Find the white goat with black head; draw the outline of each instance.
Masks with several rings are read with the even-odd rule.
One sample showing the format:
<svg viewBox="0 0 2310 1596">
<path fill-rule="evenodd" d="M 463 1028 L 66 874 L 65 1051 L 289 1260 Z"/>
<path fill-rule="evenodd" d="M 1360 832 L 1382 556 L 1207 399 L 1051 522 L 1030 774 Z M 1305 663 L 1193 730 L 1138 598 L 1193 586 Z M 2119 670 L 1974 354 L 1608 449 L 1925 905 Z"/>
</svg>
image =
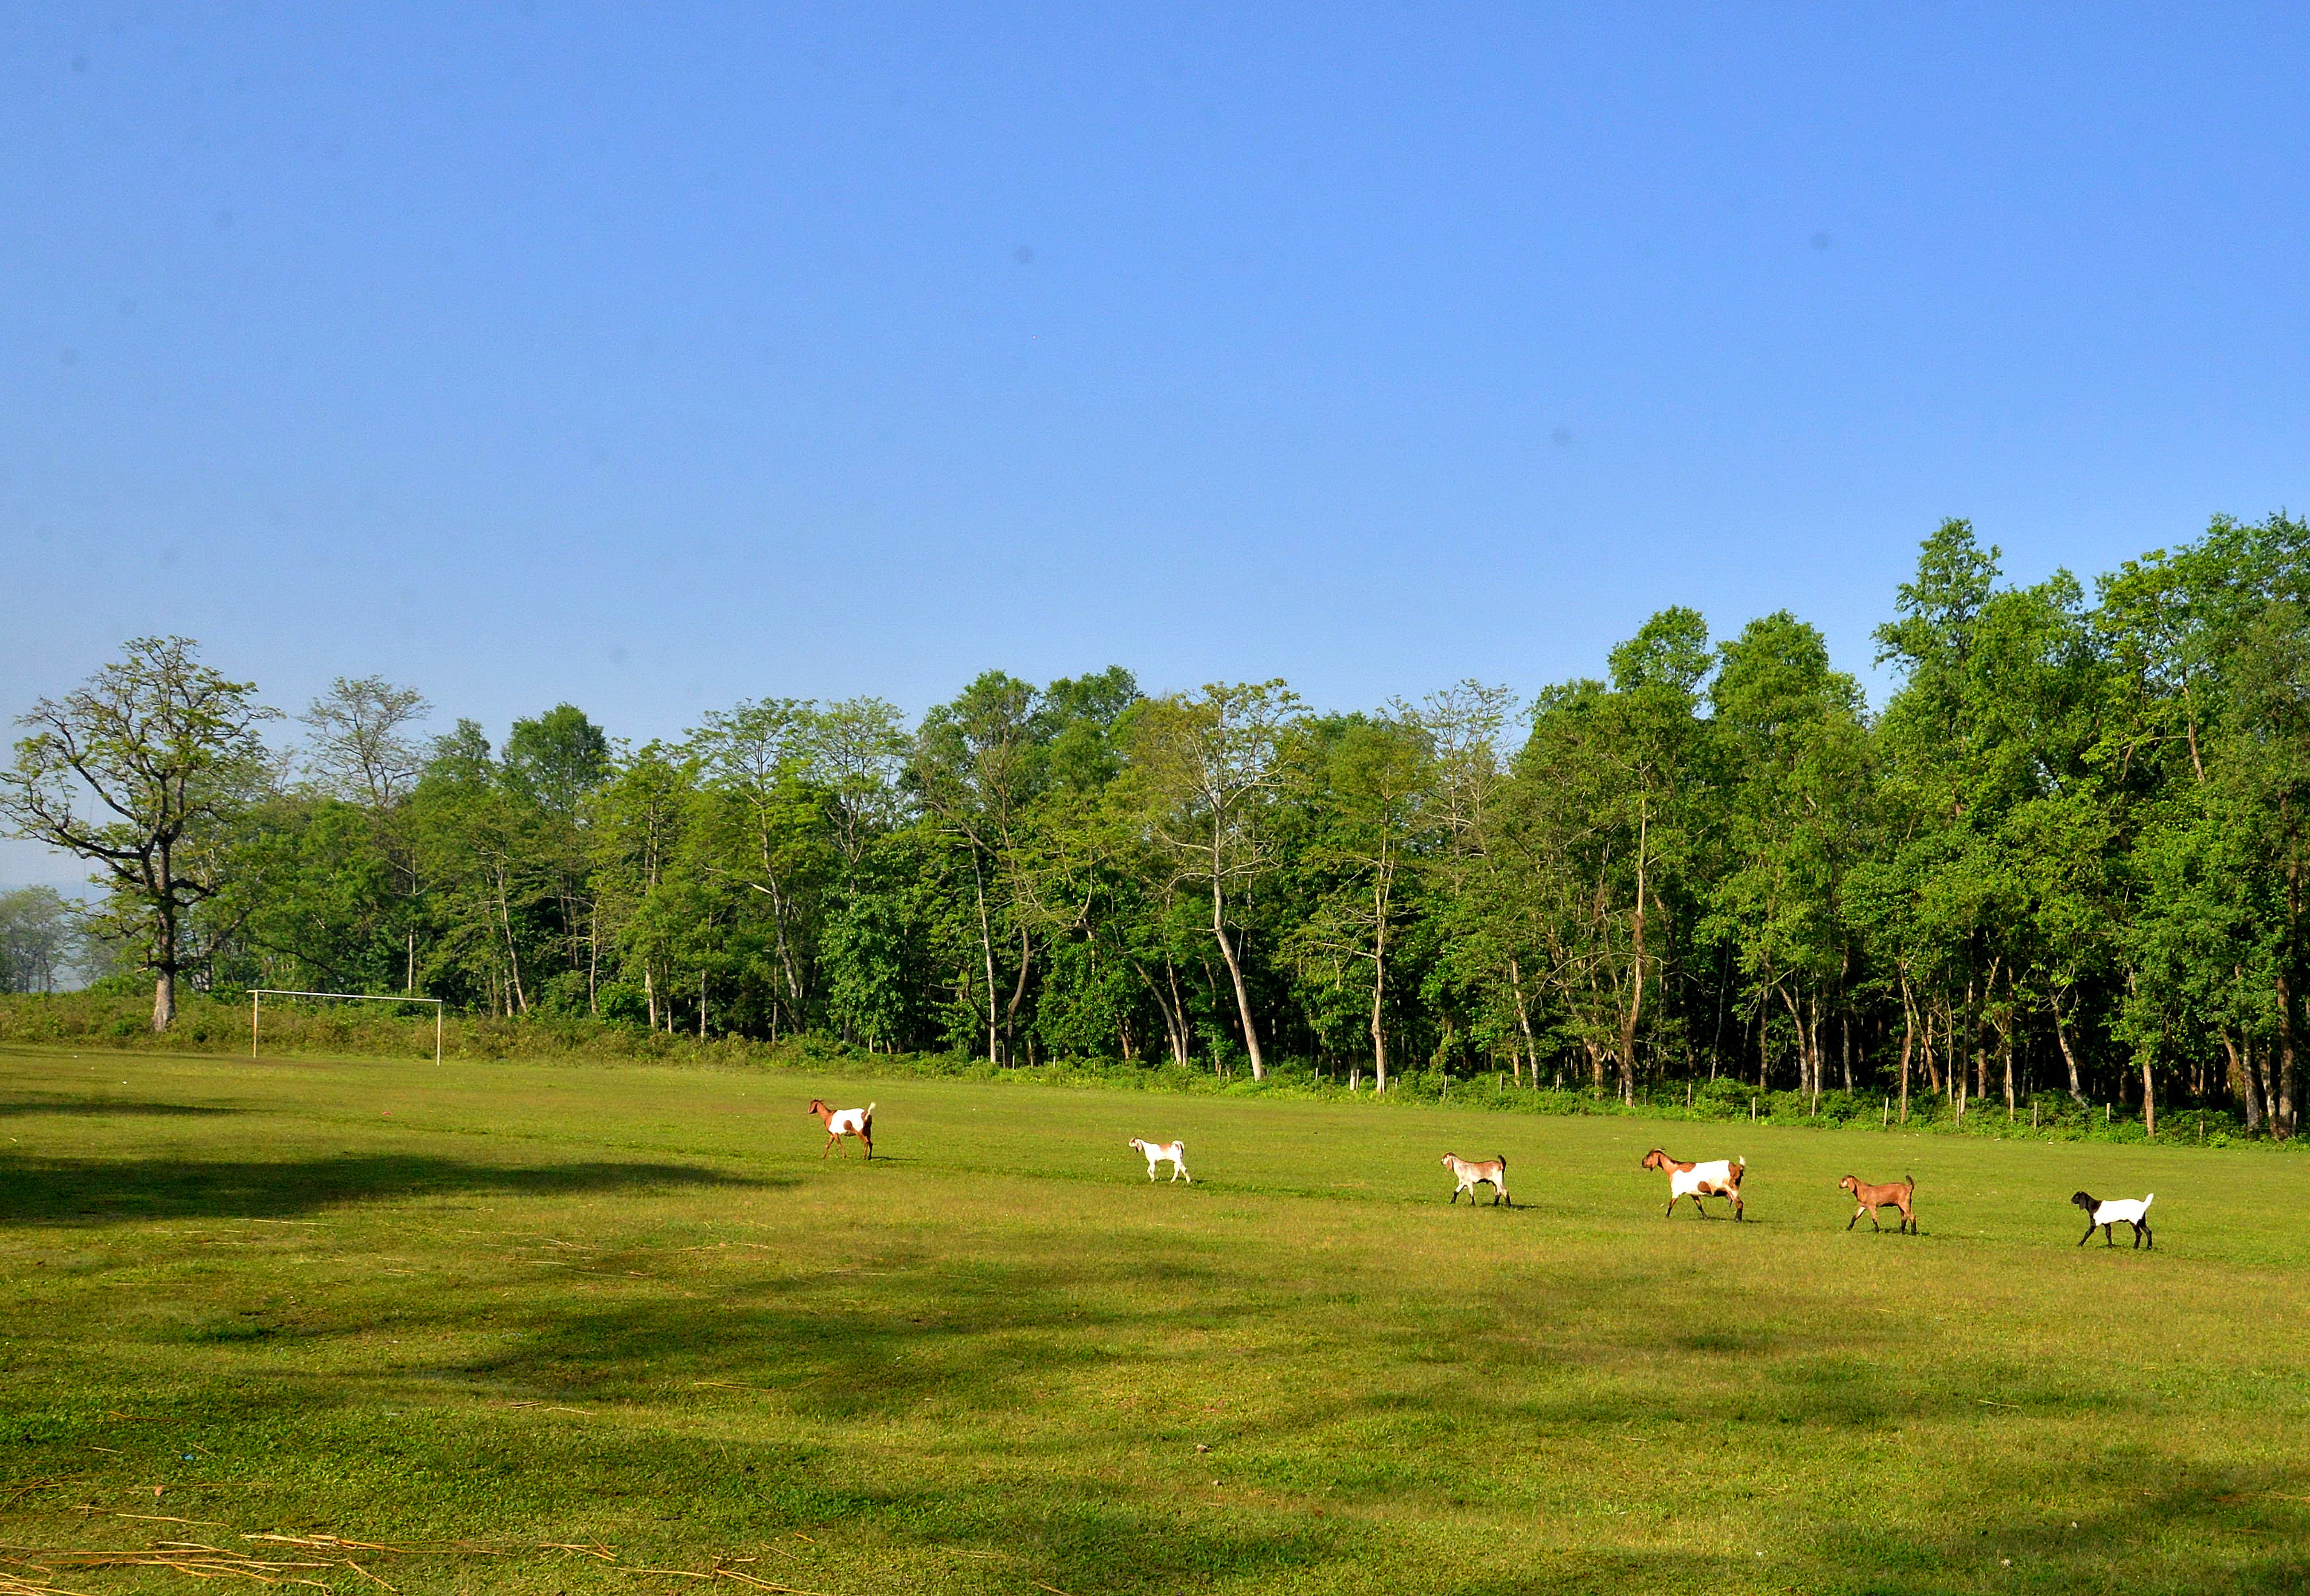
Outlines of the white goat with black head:
<svg viewBox="0 0 2310 1596">
<path fill-rule="evenodd" d="M 2089 1223 L 2078 1245 L 2084 1245 L 2097 1228 L 2105 1234 L 2106 1245 L 2115 1245 L 2111 1229 L 2116 1222 L 2127 1222 L 2132 1228 L 2134 1248 L 2143 1247 L 2146 1239 L 2149 1248 L 2154 1251 L 2154 1235 L 2146 1218 L 2155 1193 L 2138 1200 L 2126 1199 L 2101 1201 L 2082 1191 L 2074 1193 L 2071 1202 L 2087 1212 Z"/>
</svg>

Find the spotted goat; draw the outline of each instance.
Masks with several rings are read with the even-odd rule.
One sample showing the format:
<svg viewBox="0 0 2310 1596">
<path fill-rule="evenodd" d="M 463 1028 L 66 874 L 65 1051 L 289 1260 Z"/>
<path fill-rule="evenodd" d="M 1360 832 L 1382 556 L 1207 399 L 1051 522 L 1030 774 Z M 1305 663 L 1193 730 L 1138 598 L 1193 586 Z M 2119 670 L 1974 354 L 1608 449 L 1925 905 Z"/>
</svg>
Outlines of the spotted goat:
<svg viewBox="0 0 2310 1596">
<path fill-rule="evenodd" d="M 838 1146 L 846 1136 L 856 1136 L 864 1145 L 865 1159 L 872 1160 L 872 1122 L 876 1104 L 871 1103 L 864 1109 L 833 1110 L 821 1099 L 813 1098 L 807 1111 L 821 1118 L 828 1132 L 828 1141 L 821 1155 L 822 1158 Z"/>
<path fill-rule="evenodd" d="M 1745 1175 L 1745 1158 L 1697 1162 L 1677 1161 L 1657 1148 L 1648 1152 L 1641 1163 L 1644 1169 L 1666 1172 L 1670 1176 L 1672 1195 L 1663 1218 L 1673 1215 L 1677 1203 L 1689 1195 L 1697 1211 L 1706 1218 L 1703 1197 L 1720 1197 L 1730 1201 L 1736 1221 L 1745 1217 L 1740 1185 Z"/>
</svg>

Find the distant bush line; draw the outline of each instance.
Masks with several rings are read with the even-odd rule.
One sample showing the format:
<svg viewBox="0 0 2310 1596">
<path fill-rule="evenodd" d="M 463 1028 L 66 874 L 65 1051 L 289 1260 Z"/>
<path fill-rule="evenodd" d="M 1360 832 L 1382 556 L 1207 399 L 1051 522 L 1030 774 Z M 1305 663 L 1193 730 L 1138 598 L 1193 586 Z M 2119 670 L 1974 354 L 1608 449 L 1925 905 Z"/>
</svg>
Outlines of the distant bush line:
<svg viewBox="0 0 2310 1596">
<path fill-rule="evenodd" d="M 899 1079 L 970 1080 L 1185 1095 L 1448 1106 L 1510 1113 L 1888 1129 L 2010 1139 L 2193 1146 L 2292 1145 L 2246 1135 L 2236 1117 L 2219 1111 L 2172 1111 L 2155 1139 L 2121 1106 L 2080 1105 L 2057 1091 L 2035 1094 L 2009 1122 L 2001 1102 L 1969 1104 L 1961 1126 L 1947 1099 L 1914 1095 L 1903 1126 L 1898 1102 L 1880 1095 L 1762 1091 L 1733 1079 L 1661 1081 L 1629 1106 L 1607 1091 L 1523 1088 L 1504 1074 L 1452 1078 L 1418 1070 L 1395 1075 L 1385 1097 L 1298 1059 L 1277 1061 L 1265 1079 L 1109 1059 L 1075 1058 L 1004 1067 L 961 1054 L 877 1053 L 817 1034 L 768 1043 L 727 1035 L 702 1039 L 615 1021 L 565 1017 L 505 1018 L 458 1014 L 447 1019 L 444 1055 L 463 1060 L 647 1063 Z M 94 1047 L 124 1052 L 248 1055 L 250 1011 L 245 996 L 190 994 L 171 1033 L 153 1034 L 143 994 L 86 993 L 0 996 L 0 1044 Z M 430 1012 L 314 1008 L 272 1002 L 263 1011 L 263 1055 L 432 1057 L 434 1032 Z"/>
</svg>

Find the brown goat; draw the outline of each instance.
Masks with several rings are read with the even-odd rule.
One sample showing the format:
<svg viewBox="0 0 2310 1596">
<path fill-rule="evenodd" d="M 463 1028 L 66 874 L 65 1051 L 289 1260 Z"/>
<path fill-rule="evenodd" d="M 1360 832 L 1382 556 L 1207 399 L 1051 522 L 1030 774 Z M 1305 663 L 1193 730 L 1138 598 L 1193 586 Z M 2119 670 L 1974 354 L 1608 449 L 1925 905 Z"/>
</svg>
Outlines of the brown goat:
<svg viewBox="0 0 2310 1596">
<path fill-rule="evenodd" d="M 1857 1205 L 1855 1213 L 1846 1226 L 1849 1232 L 1863 1214 L 1871 1218 L 1873 1229 L 1882 1232 L 1877 1218 L 1877 1210 L 1886 1207 L 1897 1208 L 1903 1217 L 1896 1233 L 1917 1234 L 1913 1205 L 1915 1183 L 1913 1177 L 1906 1177 L 1902 1182 L 1874 1184 L 1862 1183 L 1854 1176 L 1847 1175 L 1839 1182 L 1840 1189 L 1854 1195 Z"/>
</svg>

